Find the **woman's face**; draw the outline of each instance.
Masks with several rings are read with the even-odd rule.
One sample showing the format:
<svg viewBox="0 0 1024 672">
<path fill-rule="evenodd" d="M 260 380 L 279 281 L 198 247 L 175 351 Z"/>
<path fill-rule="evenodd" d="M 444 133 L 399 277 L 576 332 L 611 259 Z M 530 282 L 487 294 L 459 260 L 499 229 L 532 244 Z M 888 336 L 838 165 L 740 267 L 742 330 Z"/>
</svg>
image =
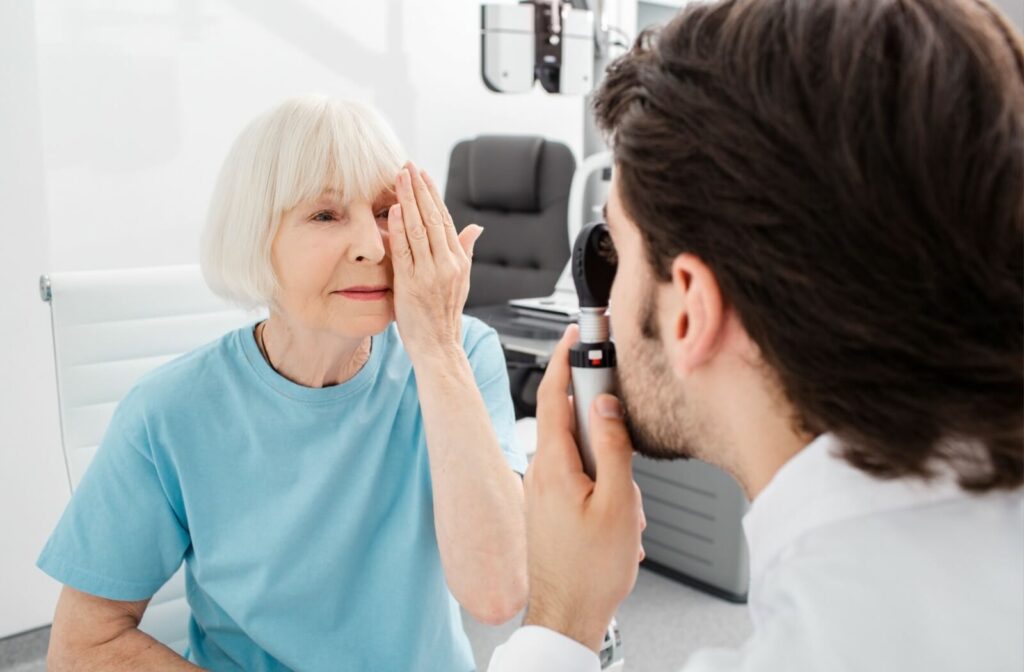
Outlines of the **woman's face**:
<svg viewBox="0 0 1024 672">
<path fill-rule="evenodd" d="M 284 317 L 308 329 L 331 332 L 343 337 L 362 337 L 382 332 L 394 318 L 392 289 L 393 274 L 387 237 L 387 212 L 395 200 L 393 193 L 385 189 L 373 202 L 352 199 L 346 206 L 338 192 L 328 189 L 317 199 L 299 204 L 283 214 L 271 251 L 272 262 L 279 286 L 275 308 Z"/>
</svg>

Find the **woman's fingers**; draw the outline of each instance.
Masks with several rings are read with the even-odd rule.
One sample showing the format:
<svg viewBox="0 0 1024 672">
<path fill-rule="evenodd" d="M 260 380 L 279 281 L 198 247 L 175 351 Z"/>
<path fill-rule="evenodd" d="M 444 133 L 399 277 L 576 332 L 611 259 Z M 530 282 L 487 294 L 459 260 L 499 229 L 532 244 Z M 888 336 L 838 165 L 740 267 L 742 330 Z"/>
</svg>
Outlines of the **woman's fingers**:
<svg viewBox="0 0 1024 672">
<path fill-rule="evenodd" d="M 471 224 L 464 228 L 462 232 L 457 235 L 455 243 L 460 251 L 460 254 L 464 254 L 466 258 L 472 259 L 475 246 L 477 241 L 484 231 L 483 227 L 476 224 Z"/>
<path fill-rule="evenodd" d="M 388 236 L 393 267 L 406 273 L 411 272 L 413 265 L 412 254 L 404 228 L 401 204 L 394 204 L 388 210 Z"/>
<path fill-rule="evenodd" d="M 422 220 L 413 185 L 412 175 L 408 169 L 404 168 L 399 172 L 396 182 L 396 195 L 401 206 L 400 219 L 403 225 L 397 237 L 404 237 L 407 241 L 411 254 L 413 265 L 430 263 L 431 259 L 431 251 L 427 231 Z M 394 250 L 396 233 L 391 232 L 391 243 Z"/>
<path fill-rule="evenodd" d="M 463 246 L 459 243 L 459 238 L 452 218 L 449 211 L 445 205 L 437 187 L 430 175 L 425 171 L 421 171 L 422 176 L 437 207 L 442 214 L 446 240 L 449 248 L 452 253 L 458 255 L 462 252 L 466 251 Z"/>
<path fill-rule="evenodd" d="M 412 185 L 422 222 L 426 229 L 428 239 L 433 258 L 436 260 L 450 253 L 449 247 L 445 234 L 445 222 L 441 211 L 435 203 L 434 198 L 422 176 L 411 162 L 406 165 L 412 179 Z"/>
</svg>

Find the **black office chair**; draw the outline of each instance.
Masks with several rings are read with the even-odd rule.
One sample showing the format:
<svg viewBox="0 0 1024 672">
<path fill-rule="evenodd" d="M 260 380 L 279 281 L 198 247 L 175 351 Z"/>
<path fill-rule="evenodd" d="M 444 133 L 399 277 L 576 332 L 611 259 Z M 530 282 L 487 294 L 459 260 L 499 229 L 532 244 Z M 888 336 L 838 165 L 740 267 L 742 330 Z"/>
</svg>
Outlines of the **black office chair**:
<svg viewBox="0 0 1024 672">
<path fill-rule="evenodd" d="M 444 199 L 459 231 L 473 222 L 487 229 L 475 247 L 467 311 L 504 303 L 511 299 L 550 295 L 569 257 L 567 226 L 568 198 L 576 161 L 566 145 L 534 136 L 481 136 L 458 144 L 452 150 Z M 517 419 L 535 415 L 537 386 L 543 371 L 532 356 L 506 351 L 511 388 Z"/>
<path fill-rule="evenodd" d="M 473 222 L 487 229 L 475 248 L 470 292 L 466 308 L 506 303 L 509 299 L 550 295 L 570 253 L 567 236 L 567 213 L 569 192 L 576 161 L 566 145 L 536 136 L 480 136 L 475 139 L 458 143 L 452 150 L 444 198 L 459 231 Z"/>
</svg>

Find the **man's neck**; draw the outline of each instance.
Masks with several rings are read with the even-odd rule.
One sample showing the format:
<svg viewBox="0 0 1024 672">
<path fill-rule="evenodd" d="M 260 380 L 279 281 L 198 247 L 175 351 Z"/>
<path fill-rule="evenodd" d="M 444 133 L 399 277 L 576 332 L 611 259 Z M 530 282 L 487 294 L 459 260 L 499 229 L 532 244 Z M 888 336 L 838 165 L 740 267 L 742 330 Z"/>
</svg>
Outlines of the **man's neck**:
<svg viewBox="0 0 1024 672">
<path fill-rule="evenodd" d="M 713 462 L 728 472 L 740 483 L 749 499 L 753 501 L 786 463 L 813 440 L 813 435 L 799 430 L 796 411 L 776 388 L 757 371 L 744 367 L 719 378 L 724 387 L 718 392 L 719 398 L 727 399 L 727 403 L 714 412 L 712 445 L 716 445 Z"/>
<path fill-rule="evenodd" d="M 740 450 L 745 453 L 740 460 L 742 464 L 739 478 L 749 500 L 753 501 L 764 489 L 782 467 L 813 440 L 812 436 L 798 434 L 792 431 L 772 433 L 763 429 L 755 436 L 751 436 Z"/>
</svg>

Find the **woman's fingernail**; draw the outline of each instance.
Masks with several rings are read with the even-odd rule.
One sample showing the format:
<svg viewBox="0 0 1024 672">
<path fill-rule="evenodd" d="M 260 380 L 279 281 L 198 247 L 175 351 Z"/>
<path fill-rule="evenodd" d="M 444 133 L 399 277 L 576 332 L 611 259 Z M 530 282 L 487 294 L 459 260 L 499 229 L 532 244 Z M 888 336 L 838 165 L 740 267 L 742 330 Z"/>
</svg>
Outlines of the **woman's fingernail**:
<svg viewBox="0 0 1024 672">
<path fill-rule="evenodd" d="M 612 419 L 622 419 L 622 409 L 620 401 L 616 397 L 609 395 L 601 395 L 596 401 L 596 407 L 598 412 L 602 417 Z"/>
</svg>

